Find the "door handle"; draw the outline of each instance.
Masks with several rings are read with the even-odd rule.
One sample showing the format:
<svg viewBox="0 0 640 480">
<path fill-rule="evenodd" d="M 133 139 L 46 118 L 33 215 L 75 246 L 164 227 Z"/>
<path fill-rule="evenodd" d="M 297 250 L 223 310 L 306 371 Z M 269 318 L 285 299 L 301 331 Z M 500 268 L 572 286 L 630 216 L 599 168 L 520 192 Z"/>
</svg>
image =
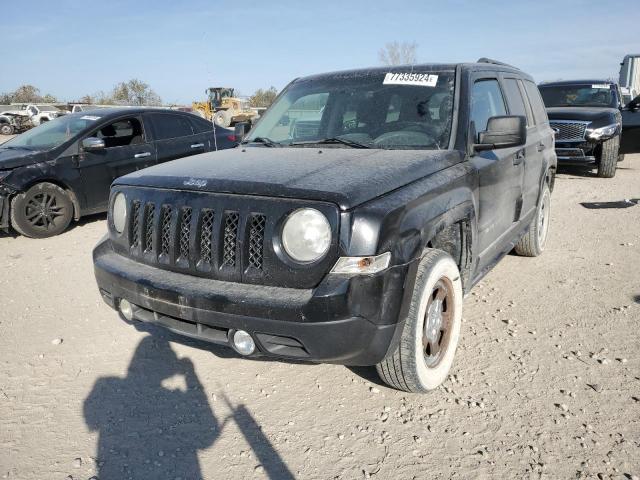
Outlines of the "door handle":
<svg viewBox="0 0 640 480">
<path fill-rule="evenodd" d="M 520 151 L 516 153 L 513 159 L 513 165 L 518 165 L 522 163 L 525 157 L 525 153 L 524 150 L 520 150 Z"/>
<path fill-rule="evenodd" d="M 134 155 L 134 158 L 142 158 L 151 156 L 151 152 L 144 152 L 142 153 L 138 153 Z"/>
<path fill-rule="evenodd" d="M 546 147 L 543 143 L 539 143 L 541 144 L 538 144 L 537 149 L 538 152 L 541 152 L 546 149 Z"/>
<path fill-rule="evenodd" d="M 204 147 L 204 143 L 199 143 L 195 144 L 192 144 L 191 147 L 193 149 L 198 148 L 202 148 Z"/>
</svg>

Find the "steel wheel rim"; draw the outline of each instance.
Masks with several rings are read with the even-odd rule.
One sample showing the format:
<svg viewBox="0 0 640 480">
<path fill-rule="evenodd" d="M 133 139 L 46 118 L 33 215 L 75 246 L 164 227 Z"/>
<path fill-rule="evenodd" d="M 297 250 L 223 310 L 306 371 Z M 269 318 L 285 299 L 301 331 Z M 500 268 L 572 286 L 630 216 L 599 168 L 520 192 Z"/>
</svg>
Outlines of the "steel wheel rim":
<svg viewBox="0 0 640 480">
<path fill-rule="evenodd" d="M 548 232 L 549 224 L 549 199 L 548 195 L 544 195 L 541 203 L 539 216 L 538 217 L 538 240 L 540 246 L 544 246 L 546 242 Z"/>
<path fill-rule="evenodd" d="M 34 195 L 28 200 L 25 209 L 25 217 L 30 226 L 34 229 L 48 231 L 57 226 L 56 220 L 66 215 L 66 207 L 58 202 L 59 198 L 55 195 L 46 192 L 42 192 Z"/>
<path fill-rule="evenodd" d="M 450 280 L 446 278 L 441 278 L 434 286 L 430 294 L 423 321 L 422 344 L 424 357 L 427 367 L 432 368 L 437 367 L 444 357 L 449 348 L 452 331 L 454 314 L 454 293 L 453 286 Z"/>
</svg>

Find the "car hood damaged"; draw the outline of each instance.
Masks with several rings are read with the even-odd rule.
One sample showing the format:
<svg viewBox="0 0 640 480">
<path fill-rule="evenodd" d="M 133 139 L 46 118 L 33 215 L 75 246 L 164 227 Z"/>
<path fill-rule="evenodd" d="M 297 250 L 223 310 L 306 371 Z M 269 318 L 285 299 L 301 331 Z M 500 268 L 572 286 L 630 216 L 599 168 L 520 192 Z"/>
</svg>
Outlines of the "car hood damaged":
<svg viewBox="0 0 640 480">
<path fill-rule="evenodd" d="M 185 190 L 331 201 L 344 210 L 354 207 L 374 198 L 460 162 L 461 154 L 456 151 L 352 149 L 336 148 L 278 148 L 248 147 L 194 156 L 160 165 L 129 174 L 116 180 L 115 184 Z"/>
<path fill-rule="evenodd" d="M 24 149 L 13 149 L 0 146 L 0 170 L 7 170 L 11 169 L 35 164 L 43 161 L 43 157 L 42 152 L 36 152 Z"/>
</svg>

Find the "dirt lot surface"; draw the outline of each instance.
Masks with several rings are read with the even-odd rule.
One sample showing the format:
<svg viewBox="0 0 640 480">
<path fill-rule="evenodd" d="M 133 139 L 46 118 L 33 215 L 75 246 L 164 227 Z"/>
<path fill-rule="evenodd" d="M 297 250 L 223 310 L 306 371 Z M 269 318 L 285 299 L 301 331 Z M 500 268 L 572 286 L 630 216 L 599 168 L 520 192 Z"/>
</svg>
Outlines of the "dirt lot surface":
<svg viewBox="0 0 640 480">
<path fill-rule="evenodd" d="M 19 479 L 213 479 L 502 478 L 597 478 L 636 479 L 640 474 L 640 205 L 632 203 L 594 204 L 640 198 L 640 156 L 626 159 L 614 180 L 603 180 L 577 172 L 560 174 L 553 195 L 552 222 L 548 250 L 536 260 L 508 255 L 466 299 L 462 338 L 450 380 L 430 395 L 410 395 L 379 385 L 373 369 L 241 359 L 229 350 L 187 340 L 154 329 L 151 335 L 125 323 L 101 301 L 93 278 L 91 249 L 105 232 L 104 216 L 89 217 L 61 236 L 43 241 L 11 236 L 0 237 L 0 478 Z"/>
</svg>

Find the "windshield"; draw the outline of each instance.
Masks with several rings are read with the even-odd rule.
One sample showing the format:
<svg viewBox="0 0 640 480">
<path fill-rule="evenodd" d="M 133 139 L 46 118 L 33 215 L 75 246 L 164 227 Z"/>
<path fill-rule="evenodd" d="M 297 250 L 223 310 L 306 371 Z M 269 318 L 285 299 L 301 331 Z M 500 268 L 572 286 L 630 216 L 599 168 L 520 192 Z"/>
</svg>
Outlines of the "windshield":
<svg viewBox="0 0 640 480">
<path fill-rule="evenodd" d="M 298 147 L 330 144 L 336 148 L 432 149 L 447 149 L 451 129 L 455 73 L 451 71 L 415 71 L 411 73 L 395 72 L 392 67 L 388 72 L 356 72 L 298 80 L 282 93 L 245 140 L 268 146 L 289 146 Z"/>
<path fill-rule="evenodd" d="M 99 116 L 91 115 L 66 115 L 44 123 L 2 144 L 2 148 L 20 148 L 32 150 L 49 150 L 58 146 L 70 139 L 100 118 Z"/>
<path fill-rule="evenodd" d="M 587 107 L 604 107 L 617 108 L 617 97 L 615 91 L 615 85 L 611 84 L 575 84 L 571 85 L 562 85 L 548 86 L 540 85 L 539 89 L 543 98 L 546 107 L 566 107 L 570 106 Z"/>
</svg>

